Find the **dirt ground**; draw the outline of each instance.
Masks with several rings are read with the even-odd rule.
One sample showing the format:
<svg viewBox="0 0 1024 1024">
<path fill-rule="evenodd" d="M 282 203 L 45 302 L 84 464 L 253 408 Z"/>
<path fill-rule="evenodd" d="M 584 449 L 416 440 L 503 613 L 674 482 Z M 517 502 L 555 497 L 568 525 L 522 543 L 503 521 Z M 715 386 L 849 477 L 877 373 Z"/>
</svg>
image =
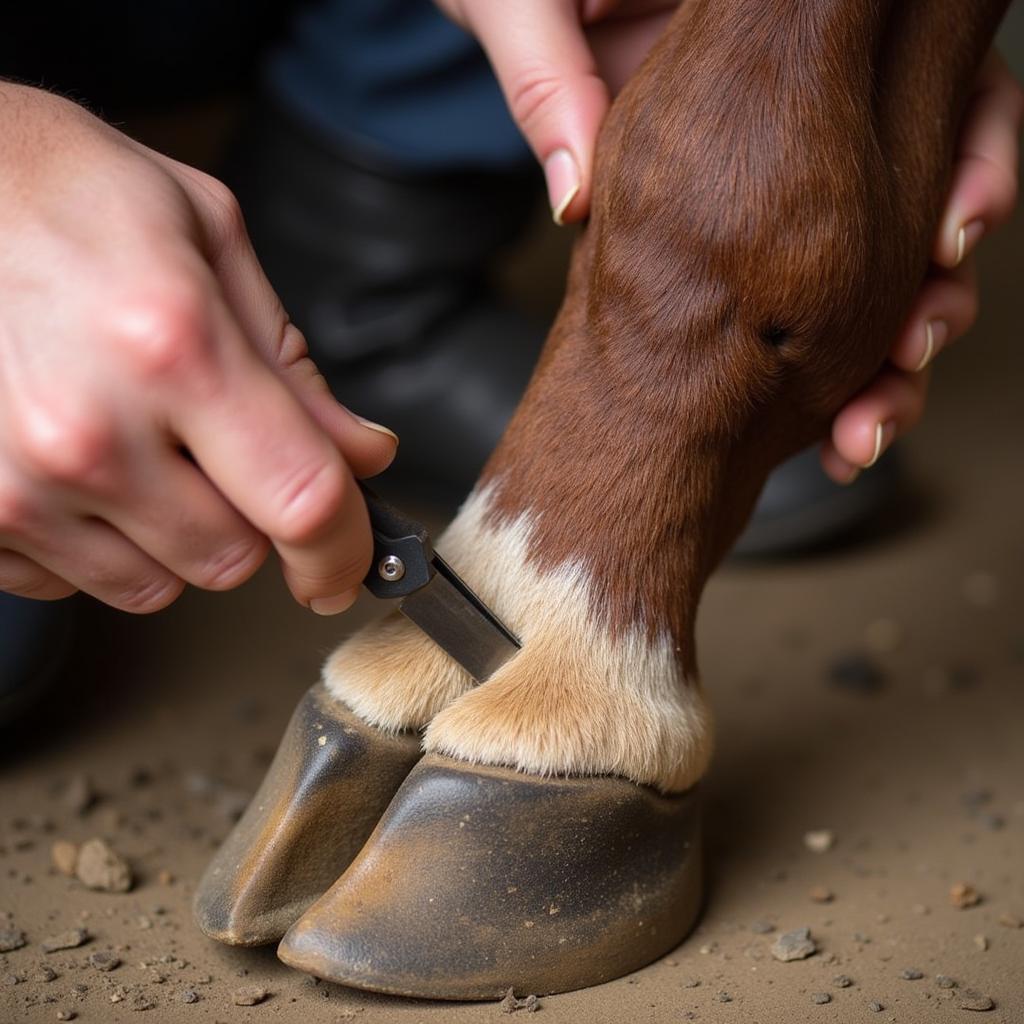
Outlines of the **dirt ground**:
<svg viewBox="0 0 1024 1024">
<path fill-rule="evenodd" d="M 1024 507 L 1021 295 L 1024 217 L 983 252 L 984 313 L 973 336 L 940 359 L 928 418 L 904 447 L 911 493 L 873 535 L 840 551 L 773 565 L 729 565 L 708 590 L 698 631 L 702 670 L 717 709 L 719 748 L 706 788 L 708 889 L 706 910 L 695 933 L 678 949 L 643 971 L 598 988 L 539 1000 L 542 1019 L 570 1022 L 942 1022 L 973 1017 L 963 1005 L 986 995 L 995 1006 L 981 1018 L 1011 1024 L 1024 1021 Z M 272 950 L 231 950 L 208 941 L 192 926 L 189 905 L 198 874 L 261 776 L 292 707 L 339 636 L 379 610 L 366 606 L 343 622 L 318 620 L 292 605 L 273 572 L 229 595 L 191 594 L 166 613 L 142 621 L 92 610 L 75 663 L 38 716 L 3 741 L 0 781 L 0 932 L 24 930 L 26 945 L 0 955 L 0 1024 L 17 1021 L 148 1022 L 470 1022 L 503 1020 L 498 1004 L 435 1004 L 370 995 L 308 979 L 278 964 Z M 51 867 L 51 844 L 105 836 L 131 863 L 136 881 L 128 893 L 91 892 Z M 768 951 L 779 932 L 809 926 L 819 951 L 803 961 L 777 962 Z M 79 948 L 43 953 L 44 939 L 81 926 L 89 936 Z M 234 1006 L 234 990 L 255 983 L 271 993 L 259 1006 Z M 950 888 L 959 882 L 976 888 L 981 901 L 965 909 L 951 905 Z M 812 853 L 803 840 L 808 830 L 831 830 L 833 848 Z M 103 972 L 87 958 L 108 950 L 122 962 Z"/>
</svg>

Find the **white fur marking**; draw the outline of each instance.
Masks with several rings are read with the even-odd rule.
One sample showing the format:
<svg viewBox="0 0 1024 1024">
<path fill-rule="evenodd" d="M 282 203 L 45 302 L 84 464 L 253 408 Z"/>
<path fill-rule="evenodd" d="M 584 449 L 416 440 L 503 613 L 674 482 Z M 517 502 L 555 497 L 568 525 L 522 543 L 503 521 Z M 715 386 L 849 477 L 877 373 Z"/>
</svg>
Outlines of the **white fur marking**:
<svg viewBox="0 0 1024 1024">
<path fill-rule="evenodd" d="M 365 720 L 387 729 L 428 727 L 424 747 L 475 763 L 508 765 L 538 774 L 616 774 L 669 791 L 688 788 L 703 774 L 710 756 L 712 722 L 699 683 L 683 677 L 668 633 L 652 642 L 639 626 L 614 638 L 595 605 L 589 572 L 573 561 L 541 573 L 528 562 L 532 519 L 528 512 L 497 528 L 488 522 L 490 487 L 473 493 L 436 546 L 465 580 L 521 639 L 524 649 L 479 687 L 426 637 L 399 616 L 368 627 L 339 648 L 324 667 L 327 687 Z"/>
</svg>

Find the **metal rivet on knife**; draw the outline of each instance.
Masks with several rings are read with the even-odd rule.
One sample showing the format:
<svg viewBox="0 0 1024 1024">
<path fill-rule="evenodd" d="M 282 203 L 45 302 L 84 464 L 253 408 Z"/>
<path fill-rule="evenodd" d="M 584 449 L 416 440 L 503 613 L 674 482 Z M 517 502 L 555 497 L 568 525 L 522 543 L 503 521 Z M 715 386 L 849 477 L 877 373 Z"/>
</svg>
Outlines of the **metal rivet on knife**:
<svg viewBox="0 0 1024 1024">
<path fill-rule="evenodd" d="M 388 555 L 382 558 L 378 565 L 378 575 L 384 580 L 388 582 L 396 582 L 402 579 L 405 574 L 405 566 L 402 560 L 398 557 L 394 555 Z"/>
</svg>

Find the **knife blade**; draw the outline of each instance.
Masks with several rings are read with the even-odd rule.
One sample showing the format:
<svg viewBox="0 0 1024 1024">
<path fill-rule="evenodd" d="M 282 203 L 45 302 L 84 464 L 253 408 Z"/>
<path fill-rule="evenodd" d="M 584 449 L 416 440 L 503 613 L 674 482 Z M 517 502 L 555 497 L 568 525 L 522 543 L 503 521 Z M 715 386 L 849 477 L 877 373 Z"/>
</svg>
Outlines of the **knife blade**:
<svg viewBox="0 0 1024 1024">
<path fill-rule="evenodd" d="M 433 548 L 426 528 L 378 497 L 369 487 L 360 483 L 369 514 L 374 545 L 373 563 L 363 583 L 374 596 L 383 599 L 400 599 L 399 610 L 468 672 L 478 682 L 483 682 L 521 648 L 515 636 Z"/>
</svg>

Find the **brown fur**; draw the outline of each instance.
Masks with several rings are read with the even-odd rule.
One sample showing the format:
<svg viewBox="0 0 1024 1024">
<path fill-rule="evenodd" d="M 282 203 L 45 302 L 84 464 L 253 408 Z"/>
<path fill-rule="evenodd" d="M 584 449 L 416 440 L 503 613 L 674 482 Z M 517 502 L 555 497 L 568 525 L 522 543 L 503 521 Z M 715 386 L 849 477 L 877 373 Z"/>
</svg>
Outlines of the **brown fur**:
<svg viewBox="0 0 1024 1024">
<path fill-rule="evenodd" d="M 614 105 L 599 139 L 591 220 L 575 247 L 567 296 L 525 399 L 482 478 L 497 485 L 497 518 L 530 510 L 536 519 L 531 555 L 541 567 L 581 559 L 597 581 L 596 601 L 616 631 L 642 622 L 653 635 L 667 627 L 677 640 L 688 676 L 695 671 L 691 628 L 701 587 L 744 523 L 769 469 L 825 432 L 832 416 L 880 367 L 924 275 L 947 185 L 956 130 L 969 84 L 1006 5 L 1003 1 L 913 0 L 887 3 L 864 0 L 690 0 Z"/>
</svg>

